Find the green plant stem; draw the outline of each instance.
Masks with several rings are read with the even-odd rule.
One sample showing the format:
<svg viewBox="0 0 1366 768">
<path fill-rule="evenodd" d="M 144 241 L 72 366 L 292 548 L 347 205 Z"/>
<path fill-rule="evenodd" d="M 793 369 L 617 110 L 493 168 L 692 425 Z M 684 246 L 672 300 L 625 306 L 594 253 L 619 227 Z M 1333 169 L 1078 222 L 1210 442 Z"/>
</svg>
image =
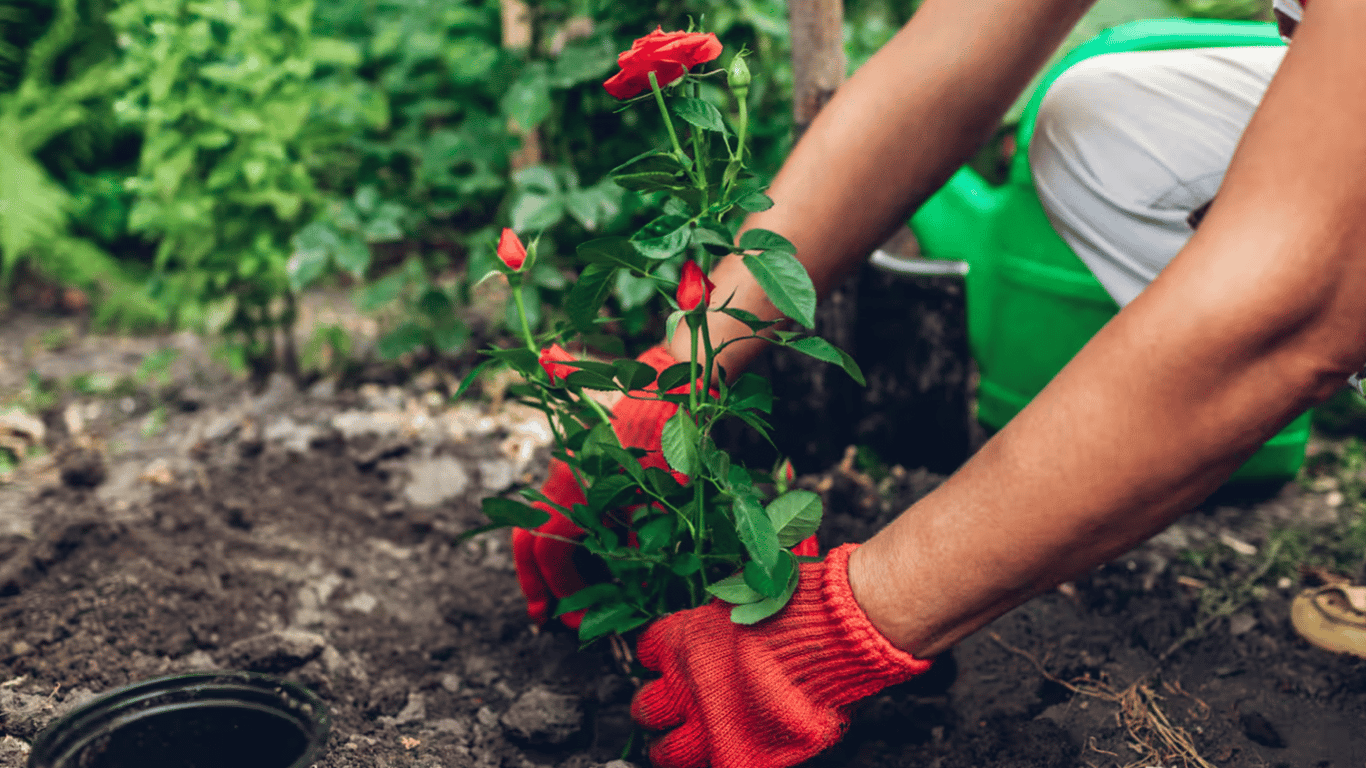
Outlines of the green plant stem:
<svg viewBox="0 0 1366 768">
<path fill-rule="evenodd" d="M 689 397 L 690 411 L 695 414 L 700 404 L 700 387 L 698 380 L 697 344 L 699 336 L 699 325 L 694 319 L 697 315 L 689 315 L 686 319 L 690 333 L 690 349 L 689 367 L 690 382 Z"/>
<path fill-rule="evenodd" d="M 676 133 L 659 85 L 657 81 L 656 72 L 650 71 L 648 76 L 652 91 L 662 116 L 676 156 L 680 162 L 686 161 L 687 157 L 682 148 Z"/>
<path fill-rule="evenodd" d="M 587 403 L 596 414 L 601 419 L 602 423 L 611 424 L 610 416 L 601 405 L 591 398 L 586 396 L 583 392 L 581 388 L 575 388 L 571 391 L 582 401 Z"/>
<path fill-rule="evenodd" d="M 702 378 L 703 384 L 700 388 L 703 392 L 708 391 L 702 387 L 709 387 L 712 380 L 715 353 L 712 347 L 709 331 L 709 325 L 705 319 L 705 315 L 703 315 L 703 322 L 700 323 L 700 330 L 704 348 L 705 358 L 704 372 Z"/>
<path fill-rule="evenodd" d="M 513 296 L 521 323 L 524 340 L 529 351 L 538 352 L 538 349 L 533 337 L 526 314 L 521 281 L 518 279 L 512 289 Z"/>
<path fill-rule="evenodd" d="M 743 163 L 745 151 L 748 122 L 748 111 L 747 106 L 748 88 L 734 90 L 738 105 L 738 126 L 735 158 Z"/>
</svg>

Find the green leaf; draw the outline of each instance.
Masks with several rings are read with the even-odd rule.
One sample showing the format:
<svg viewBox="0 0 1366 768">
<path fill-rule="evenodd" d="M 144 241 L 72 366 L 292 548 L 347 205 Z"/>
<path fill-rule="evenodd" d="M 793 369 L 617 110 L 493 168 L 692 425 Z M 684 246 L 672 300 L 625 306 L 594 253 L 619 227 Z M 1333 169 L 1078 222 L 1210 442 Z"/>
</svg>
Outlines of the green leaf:
<svg viewBox="0 0 1366 768">
<path fill-rule="evenodd" d="M 745 582 L 743 573 L 738 573 L 709 585 L 706 590 L 710 594 L 726 602 L 738 605 L 760 602 L 765 596 L 756 591 Z"/>
<path fill-rule="evenodd" d="M 645 481 L 644 468 L 639 464 L 640 459 L 629 450 L 617 445 L 603 443 L 598 445 L 597 449 L 615 461 L 639 485 L 643 485 Z"/>
<path fill-rule="evenodd" d="M 756 333 L 778 324 L 780 321 L 767 321 L 747 311 L 736 308 L 726 307 L 718 310 L 747 325 L 750 329 Z"/>
<path fill-rule="evenodd" d="M 740 411 L 734 413 L 735 416 L 743 421 L 753 429 L 771 445 L 774 445 L 770 435 L 771 426 L 762 418 L 752 411 L 748 410 Z"/>
<path fill-rule="evenodd" d="M 664 425 L 661 436 L 662 450 L 667 463 L 673 470 L 690 477 L 696 476 L 700 468 L 699 446 L 700 436 L 696 425 L 685 411 L 680 408 Z"/>
<path fill-rule="evenodd" d="M 765 229 L 753 228 L 745 231 L 741 236 L 739 242 L 739 247 L 744 250 L 774 250 L 795 255 L 796 251 L 795 245 L 781 235 Z"/>
<path fill-rule="evenodd" d="M 599 477 L 592 481 L 592 485 L 587 494 L 587 502 L 592 509 L 604 512 L 615 510 L 634 500 L 638 492 L 638 487 L 633 478 L 626 475 L 610 475 L 606 477 Z"/>
<path fill-rule="evenodd" d="M 771 385 L 769 379 L 750 373 L 745 373 L 730 387 L 728 407 L 736 410 L 755 409 L 768 414 L 771 410 L 773 399 Z"/>
<path fill-rule="evenodd" d="M 405 321 L 392 331 L 381 338 L 376 345 L 376 350 L 382 359 L 393 360 L 405 354 L 419 349 L 426 343 L 427 333 L 421 326 L 411 321 Z"/>
<path fill-rule="evenodd" d="M 517 347 L 508 349 L 497 349 L 485 350 L 484 354 L 494 359 L 505 362 L 515 370 L 524 375 L 531 375 L 540 368 L 537 353 L 522 347 Z"/>
<path fill-rule="evenodd" d="M 681 310 L 675 310 L 666 317 L 666 329 L 664 339 L 672 339 L 677 329 L 678 323 L 682 320 L 686 313 Z M 662 391 L 666 391 L 672 387 L 659 387 Z"/>
<path fill-rule="evenodd" d="M 645 552 L 658 551 L 671 542 L 675 529 L 675 521 L 673 515 L 669 514 L 657 518 L 646 523 L 638 529 L 637 533 L 640 549 Z"/>
<path fill-rule="evenodd" d="M 741 494 L 735 500 L 732 507 L 737 532 L 748 553 L 764 568 L 770 571 L 776 566 L 780 551 L 777 534 L 770 519 L 754 497 L 748 494 Z"/>
<path fill-rule="evenodd" d="M 485 368 L 498 361 L 493 359 L 489 359 L 481 362 L 472 368 L 467 375 L 463 378 L 454 394 L 450 397 L 452 402 L 458 401 L 473 384 Z"/>
<path fill-rule="evenodd" d="M 606 604 L 587 612 L 579 630 L 580 643 L 585 643 L 614 632 L 620 634 L 631 630 L 648 621 L 649 617 L 639 613 L 636 608 L 628 604 L 619 602 Z"/>
<path fill-rule="evenodd" d="M 622 359 L 613 362 L 613 366 L 616 370 L 616 378 L 623 388 L 633 391 L 643 389 L 656 380 L 656 370 L 648 364 L 636 360 Z"/>
<path fill-rule="evenodd" d="M 310 285 L 325 273 L 331 260 L 329 251 L 319 248 L 295 250 L 288 261 L 286 268 L 291 290 L 297 292 L 301 291 L 306 287 Z"/>
<path fill-rule="evenodd" d="M 445 354 L 453 354 L 464 349 L 471 339 L 472 333 L 468 325 L 453 315 L 432 329 L 431 340 L 434 347 L 439 351 Z"/>
<path fill-rule="evenodd" d="M 370 283 L 360 290 L 356 299 L 357 309 L 364 313 L 370 313 L 398 298 L 409 278 L 405 270 L 397 270 L 383 278 Z"/>
<path fill-rule="evenodd" d="M 814 534 L 820 525 L 822 514 L 822 502 L 817 494 L 804 490 L 792 490 L 773 500 L 766 508 L 769 517 L 777 531 L 780 546 L 786 548 L 794 546 Z"/>
<path fill-rule="evenodd" d="M 770 597 L 755 603 L 733 607 L 731 614 L 731 619 L 733 623 L 745 625 L 752 625 L 775 614 L 787 604 L 796 590 L 799 583 L 799 571 L 794 567 L 786 590 L 780 597 L 774 598 Z"/>
<path fill-rule="evenodd" d="M 371 250 L 365 241 L 353 236 L 347 236 L 341 238 L 333 255 L 338 267 L 355 278 L 359 279 L 363 278 L 371 263 Z"/>
<path fill-rule="evenodd" d="M 696 127 L 718 132 L 725 134 L 729 132 L 719 110 L 709 103 L 701 99 L 685 97 L 672 99 L 671 108 L 675 114 L 686 122 Z"/>
<path fill-rule="evenodd" d="M 742 572 L 746 584 L 766 598 L 776 598 L 782 596 L 796 566 L 795 556 L 784 549 L 780 554 L 772 571 L 764 569 L 761 564 L 753 560 L 747 562 Z"/>
<path fill-rule="evenodd" d="M 604 264 L 589 264 L 581 273 L 565 300 L 565 311 L 576 328 L 584 332 L 592 330 L 600 308 L 610 295 L 616 267 Z"/>
<path fill-rule="evenodd" d="M 532 130 L 548 117 L 553 109 L 547 68 L 545 62 L 533 62 L 527 66 L 501 99 L 500 106 L 503 113 L 512 120 L 524 131 Z"/>
<path fill-rule="evenodd" d="M 567 210 L 564 197 L 558 194 L 544 194 L 526 190 L 519 192 L 512 205 L 510 213 L 512 228 L 519 231 L 537 231 L 551 228 L 563 219 Z"/>
<path fill-rule="evenodd" d="M 586 587 L 565 598 L 560 599 L 557 604 L 555 616 L 559 616 L 570 612 L 588 608 L 603 602 L 619 602 L 623 599 L 620 588 L 617 584 L 604 583 Z"/>
<path fill-rule="evenodd" d="M 668 471 L 655 467 L 650 467 L 645 470 L 646 480 L 657 495 L 666 498 L 683 488 Z"/>
<path fill-rule="evenodd" d="M 616 62 L 617 54 L 610 36 L 601 36 L 588 42 L 572 43 L 564 47 L 554 62 L 551 78 L 551 85 L 556 88 L 568 88 L 580 83 L 601 79 L 610 71 Z"/>
<path fill-rule="evenodd" d="M 726 480 L 727 486 L 737 492 L 753 490 L 753 482 L 747 469 L 741 465 L 732 465 L 727 475 Z"/>
<path fill-rule="evenodd" d="M 684 251 L 689 243 L 692 231 L 691 227 L 683 224 L 672 231 L 660 237 L 644 239 L 633 239 L 632 243 L 641 254 L 651 259 L 660 260 L 671 258 Z"/>
<path fill-rule="evenodd" d="M 605 377 L 594 371 L 587 371 L 582 370 L 572 372 L 565 377 L 565 382 L 570 386 L 602 391 L 616 391 L 617 387 L 613 379 L 609 377 Z"/>
<path fill-rule="evenodd" d="M 536 509 L 526 504 L 516 501 L 499 497 L 489 497 L 482 500 L 482 509 L 485 515 L 495 524 L 501 526 L 510 526 L 527 529 L 534 529 L 549 521 L 550 515 L 544 511 Z"/>
<path fill-rule="evenodd" d="M 761 212 L 770 209 L 774 204 L 773 200 L 763 192 L 752 192 L 739 198 L 735 203 L 747 212 Z"/>
<path fill-rule="evenodd" d="M 683 362 L 670 366 L 658 375 L 658 389 L 663 392 L 667 392 L 690 381 L 691 368 L 689 363 Z"/>
<path fill-rule="evenodd" d="M 843 370 L 860 385 L 865 385 L 866 381 L 859 367 L 852 357 L 834 345 L 824 339 L 817 337 L 808 337 L 791 342 L 786 345 L 797 351 L 823 361 L 840 365 Z"/>
<path fill-rule="evenodd" d="M 618 185 L 626 189 L 642 192 L 687 190 L 691 188 L 691 183 L 686 174 L 686 170 L 671 153 L 655 150 L 651 150 L 628 161 L 612 171 L 609 176 Z"/>
<path fill-rule="evenodd" d="M 703 564 L 700 558 L 695 554 L 688 552 L 679 555 L 670 566 L 670 570 L 677 576 L 686 577 L 696 573 L 701 570 Z"/>
<path fill-rule="evenodd" d="M 807 328 L 813 327 L 816 304 L 816 292 L 807 272 L 792 254 L 779 251 L 769 251 L 760 255 L 744 255 L 743 262 L 775 307 L 786 316 L 798 321 Z"/>
<path fill-rule="evenodd" d="M 733 238 L 727 233 L 713 227 L 700 225 L 694 230 L 692 238 L 693 242 L 701 245 L 714 255 L 728 254 L 734 251 Z"/>
<path fill-rule="evenodd" d="M 715 478 L 726 478 L 730 468 L 730 455 L 718 447 L 710 436 L 704 436 L 700 449 L 703 464 Z"/>
</svg>

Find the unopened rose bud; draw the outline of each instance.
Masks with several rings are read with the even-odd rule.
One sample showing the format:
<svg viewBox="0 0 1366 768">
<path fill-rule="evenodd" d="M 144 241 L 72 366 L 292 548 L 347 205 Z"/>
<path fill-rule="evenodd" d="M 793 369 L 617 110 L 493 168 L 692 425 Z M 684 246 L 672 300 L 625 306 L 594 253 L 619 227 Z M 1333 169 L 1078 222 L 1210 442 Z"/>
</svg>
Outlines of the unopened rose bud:
<svg viewBox="0 0 1366 768">
<path fill-rule="evenodd" d="M 559 344 L 555 343 L 549 347 L 541 350 L 539 357 L 539 362 L 553 385 L 561 382 L 577 369 L 573 366 L 562 364 L 566 361 L 571 361 L 575 359 L 571 354 L 562 348 Z"/>
<path fill-rule="evenodd" d="M 727 78 L 729 86 L 732 90 L 744 90 L 748 89 L 752 81 L 751 74 L 742 54 L 738 54 L 733 57 L 727 73 Z"/>
<path fill-rule="evenodd" d="M 682 266 L 682 272 L 676 294 L 676 298 L 680 308 L 685 311 L 690 311 L 701 305 L 706 306 L 715 287 L 694 261 L 689 260 Z"/>
<path fill-rule="evenodd" d="M 503 228 L 497 250 L 497 254 L 501 261 L 510 269 L 514 271 L 520 271 L 527 257 L 527 250 L 515 233 L 511 229 Z"/>
</svg>

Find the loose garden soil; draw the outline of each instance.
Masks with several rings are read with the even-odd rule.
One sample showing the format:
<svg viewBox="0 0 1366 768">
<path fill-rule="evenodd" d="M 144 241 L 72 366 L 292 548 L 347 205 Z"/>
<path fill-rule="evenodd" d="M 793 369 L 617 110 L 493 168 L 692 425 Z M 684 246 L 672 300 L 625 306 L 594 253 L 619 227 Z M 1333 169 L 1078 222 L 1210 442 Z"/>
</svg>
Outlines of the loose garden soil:
<svg viewBox="0 0 1366 768">
<path fill-rule="evenodd" d="M 627 712 L 634 686 L 604 645 L 582 650 L 563 627 L 532 627 L 517 589 L 506 531 L 457 542 L 457 534 L 481 523 L 478 499 L 536 481 L 546 462 L 545 431 L 530 413 L 486 402 L 447 405 L 448 378 L 430 373 L 399 385 L 338 388 L 325 381 L 299 393 L 281 379 L 257 393 L 215 370 L 193 337 L 121 341 L 81 335 L 53 344 L 53 322 L 17 318 L 0 341 L 0 385 L 18 392 L 29 369 L 62 382 L 84 371 L 120 377 L 161 344 L 183 349 L 168 385 L 83 395 L 67 386 L 41 405 L 42 422 L 0 419 L 5 438 L 44 446 L 45 456 L 24 462 L 0 491 L 0 768 L 22 766 L 34 735 L 55 716 L 103 691 L 158 675 L 211 667 L 270 672 L 309 685 L 328 702 L 335 722 L 320 767 L 599 767 L 622 757 L 644 766 Z M 1328 654 L 1297 638 L 1287 619 L 1300 578 L 1284 578 L 1271 589 L 1239 589 L 1274 551 L 1270 532 L 1289 525 L 1326 533 L 1345 503 L 1330 479 L 1203 505 L 1157 539 L 1080 579 L 1020 607 L 963 643 L 924 678 L 874 697 L 859 708 L 847 738 L 812 766 L 1273 766 L 1358 768 L 1366 762 L 1366 661 Z M 828 499 L 824 546 L 866 537 L 942 479 L 922 470 L 893 469 L 872 478 L 846 463 L 800 479 Z"/>
</svg>

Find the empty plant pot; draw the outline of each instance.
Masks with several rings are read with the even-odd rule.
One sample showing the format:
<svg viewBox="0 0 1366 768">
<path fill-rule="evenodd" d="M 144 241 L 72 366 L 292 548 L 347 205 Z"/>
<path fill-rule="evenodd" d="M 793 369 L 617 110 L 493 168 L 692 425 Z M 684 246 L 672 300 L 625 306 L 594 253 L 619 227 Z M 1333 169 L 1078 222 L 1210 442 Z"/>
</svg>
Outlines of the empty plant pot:
<svg viewBox="0 0 1366 768">
<path fill-rule="evenodd" d="M 331 726 L 326 706 L 314 693 L 301 686 L 256 673 L 220 671 L 157 678 L 112 691 L 60 717 L 38 735 L 28 760 L 28 768 L 289 768 L 305 768 L 316 760 Z"/>
</svg>

